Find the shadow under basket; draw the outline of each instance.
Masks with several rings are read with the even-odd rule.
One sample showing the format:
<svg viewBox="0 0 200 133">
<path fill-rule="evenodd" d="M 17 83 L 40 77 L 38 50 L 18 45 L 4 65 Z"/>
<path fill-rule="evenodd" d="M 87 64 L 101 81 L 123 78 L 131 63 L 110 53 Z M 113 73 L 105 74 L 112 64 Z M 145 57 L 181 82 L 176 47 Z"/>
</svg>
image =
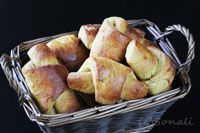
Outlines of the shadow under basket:
<svg viewBox="0 0 200 133">
<path fill-rule="evenodd" d="M 23 64 L 27 62 L 28 57 L 27 52 L 31 47 L 39 43 L 43 42 L 47 42 L 57 37 L 68 34 L 77 34 L 77 32 L 70 32 L 53 36 L 41 38 L 29 41 L 24 42 L 12 49 L 9 56 L 4 54 L 2 55 L 0 60 L 2 69 L 3 69 L 11 87 L 17 92 L 21 106 L 23 107 L 26 113 L 30 120 L 36 122 L 39 126 L 42 132 L 55 133 L 68 133 L 76 132 L 80 133 L 87 132 L 97 132 L 101 133 L 108 132 L 148 132 L 154 127 L 155 123 L 159 120 L 169 107 L 175 103 L 179 99 L 183 98 L 190 91 L 191 85 L 190 78 L 188 75 L 191 63 L 194 57 L 194 51 L 195 43 L 192 36 L 189 31 L 184 26 L 178 25 L 173 25 L 166 28 L 164 32 L 161 32 L 157 25 L 149 21 L 144 19 L 138 20 L 129 20 L 128 24 L 141 29 L 146 33 L 145 37 L 158 45 L 166 55 L 168 55 L 176 66 L 176 76 L 172 86 L 171 90 L 160 94 L 155 96 L 150 96 L 146 98 L 136 100 L 124 101 L 118 103 L 113 105 L 107 105 L 98 107 L 94 107 L 82 110 L 77 112 L 66 114 L 58 114 L 52 115 L 42 114 L 35 103 L 33 98 L 21 72 L 21 68 Z M 186 38 L 188 45 L 188 52 L 186 61 L 182 64 L 177 56 L 176 52 L 169 41 L 169 40 L 165 37 L 174 31 L 178 31 L 182 33 Z"/>
</svg>

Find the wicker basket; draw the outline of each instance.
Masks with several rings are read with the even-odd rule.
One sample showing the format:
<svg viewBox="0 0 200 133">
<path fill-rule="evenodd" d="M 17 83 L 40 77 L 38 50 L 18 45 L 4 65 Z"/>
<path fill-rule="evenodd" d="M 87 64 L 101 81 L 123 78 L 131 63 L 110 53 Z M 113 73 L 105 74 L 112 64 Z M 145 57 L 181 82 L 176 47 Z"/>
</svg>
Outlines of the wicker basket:
<svg viewBox="0 0 200 133">
<path fill-rule="evenodd" d="M 26 113 L 30 120 L 36 122 L 39 126 L 42 132 L 56 133 L 60 132 L 67 133 L 76 132 L 80 133 L 87 132 L 101 132 L 99 133 L 108 132 L 146 132 L 151 130 L 167 109 L 179 99 L 184 97 L 189 91 L 191 87 L 191 83 L 188 74 L 189 68 L 190 70 L 190 65 L 194 57 L 194 49 L 195 43 L 192 36 L 186 28 L 180 25 L 174 25 L 167 28 L 165 32 L 161 32 L 157 26 L 153 23 L 144 19 L 139 20 L 129 20 L 128 23 L 145 31 L 148 39 L 152 41 L 157 43 L 164 52 L 169 56 L 176 66 L 177 70 L 175 80 L 173 84 L 173 89 L 167 92 L 154 96 L 142 99 L 136 100 L 126 101 L 122 101 L 114 105 L 109 105 L 91 108 L 68 114 L 57 114 L 53 115 L 41 114 L 32 97 L 30 91 L 25 82 L 21 72 L 21 67 L 27 60 L 27 50 L 36 44 L 42 42 L 47 42 L 57 37 L 67 34 L 77 34 L 77 32 L 71 32 L 48 37 L 41 38 L 25 42 L 22 43 L 11 50 L 10 56 L 2 55 L 0 60 L 2 68 L 9 82 L 11 87 L 16 91 L 19 97 L 19 102 L 23 107 Z M 179 31 L 186 37 L 188 45 L 188 52 L 186 61 L 183 63 L 181 63 L 174 49 L 169 41 L 166 36 L 174 31 Z"/>
</svg>

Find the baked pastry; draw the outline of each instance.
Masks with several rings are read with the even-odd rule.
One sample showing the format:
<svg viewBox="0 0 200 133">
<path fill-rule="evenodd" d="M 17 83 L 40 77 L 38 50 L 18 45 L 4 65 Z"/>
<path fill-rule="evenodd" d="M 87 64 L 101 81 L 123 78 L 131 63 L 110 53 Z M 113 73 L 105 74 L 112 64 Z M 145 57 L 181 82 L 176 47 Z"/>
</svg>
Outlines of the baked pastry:
<svg viewBox="0 0 200 133">
<path fill-rule="evenodd" d="M 88 51 L 82 43 L 78 39 L 75 35 L 66 35 L 52 40 L 46 44 L 55 54 L 57 57 L 60 63 L 61 63 L 66 66 L 69 71 L 77 71 L 80 67 L 81 65 L 89 55 L 89 53 Z"/>
<path fill-rule="evenodd" d="M 128 63 L 131 68 L 133 68 L 135 73 L 140 79 L 145 80 L 149 79 L 156 73 L 158 65 L 158 60 L 156 56 L 146 47 L 144 47 L 141 43 L 137 42 L 134 40 L 132 40 L 129 44 L 127 48 L 126 55 L 125 55 L 127 63 Z"/>
<path fill-rule="evenodd" d="M 95 24 L 90 24 L 86 25 L 82 25 L 80 29 L 78 34 L 78 38 L 80 38 L 80 39 L 86 47 L 87 49 L 91 49 L 92 45 L 91 45 L 95 38 L 97 33 L 98 33 L 100 26 L 101 25 Z"/>
<path fill-rule="evenodd" d="M 80 91 L 75 94 L 79 96 L 78 98 L 86 102 L 83 104 L 92 107 L 101 104 L 112 104 L 116 103 L 120 100 L 130 100 L 144 98 L 148 92 L 152 95 L 156 95 L 169 90 L 175 75 L 175 68 L 169 57 L 150 41 L 144 38 L 145 34 L 144 32 L 127 24 L 127 21 L 119 17 L 110 17 L 105 19 L 101 25 L 82 25 L 78 34 L 78 38 L 74 35 L 65 35 L 52 40 L 45 44 L 37 44 L 28 51 L 28 56 L 30 57 L 30 61 L 21 69 L 29 88 L 40 108 L 43 113 L 51 114 L 60 113 L 68 113 L 76 111 L 81 107 L 73 90 Z M 126 59 L 127 65 L 122 64 Z"/>
<path fill-rule="evenodd" d="M 127 36 L 133 40 L 137 40 L 139 38 L 144 38 L 145 34 L 146 33 L 141 30 L 130 25 L 129 25 L 125 34 Z"/>
<path fill-rule="evenodd" d="M 83 92 L 88 94 L 92 94 L 95 93 L 95 100 L 100 103 L 103 104 L 113 104 L 120 100 L 120 99 L 129 100 L 135 99 L 142 98 L 146 96 L 148 91 L 147 86 L 143 83 L 137 80 L 132 69 L 124 65 L 107 58 L 101 57 L 90 57 L 85 61 L 81 67 L 78 72 L 73 72 L 69 73 L 67 80 L 68 82 L 68 86 L 72 89 Z"/>
<path fill-rule="evenodd" d="M 86 47 L 86 48 L 90 50 L 92 46 L 92 42 L 93 42 L 96 36 L 96 35 L 98 32 L 101 25 L 95 24 L 87 24 L 89 25 L 85 25 L 81 26 L 80 30 L 79 31 L 78 36 L 83 43 Z M 125 33 L 126 36 L 130 38 L 135 40 L 141 38 L 141 42 L 142 40 L 142 39 L 145 35 L 145 33 L 139 29 L 129 25 Z"/>
<path fill-rule="evenodd" d="M 125 33 L 127 29 L 127 22 L 123 18 L 117 17 L 109 17 L 111 18 L 106 18 L 103 22 L 94 40 L 91 45 L 92 45 L 90 53 L 90 57 L 98 56 L 108 58 L 118 62 L 121 62 L 124 58 L 125 53 L 126 49 L 127 46 L 130 41 L 130 38 L 125 35 Z"/>
<path fill-rule="evenodd" d="M 170 87 L 174 78 L 175 74 L 175 68 L 173 64 L 167 55 L 166 55 L 158 48 L 154 46 L 145 39 L 142 39 L 139 41 L 132 40 L 129 44 L 127 48 L 125 57 L 127 62 L 131 68 L 133 68 L 137 76 L 145 83 L 146 83 L 149 89 L 149 93 L 153 95 L 157 95 L 158 94 L 168 90 Z"/>
<path fill-rule="evenodd" d="M 68 113 L 76 111 L 79 109 L 79 104 L 73 91 L 68 88 L 66 80 L 68 75 L 68 71 L 65 66 L 59 64 L 57 59 L 54 53 L 44 44 L 40 44 L 33 46 L 28 52 L 28 54 L 31 60 L 22 68 L 22 72 L 25 78 L 27 84 L 33 96 L 37 102 L 42 113 L 52 114 L 57 113 Z"/>
<path fill-rule="evenodd" d="M 31 61 L 35 67 L 43 66 L 48 65 L 52 65 L 57 64 L 59 63 L 56 57 L 56 56 L 45 44 L 41 43 L 42 44 L 38 44 L 32 47 L 27 53 Z M 29 62 L 28 64 L 30 64 Z"/>
</svg>

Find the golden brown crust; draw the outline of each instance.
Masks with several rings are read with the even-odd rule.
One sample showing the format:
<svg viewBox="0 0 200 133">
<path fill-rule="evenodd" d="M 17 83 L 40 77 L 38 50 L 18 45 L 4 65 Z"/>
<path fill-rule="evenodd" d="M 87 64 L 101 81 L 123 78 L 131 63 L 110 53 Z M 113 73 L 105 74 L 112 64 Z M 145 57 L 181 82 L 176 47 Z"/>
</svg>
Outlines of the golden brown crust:
<svg viewBox="0 0 200 133">
<path fill-rule="evenodd" d="M 61 65 L 49 65 L 45 66 L 42 66 L 37 68 L 23 69 L 22 68 L 22 72 L 25 77 L 26 82 L 29 87 L 31 92 L 37 101 L 39 105 L 42 112 L 47 113 L 53 106 L 54 102 L 64 91 L 67 87 L 67 83 L 66 81 L 68 73 L 67 69 L 63 66 Z"/>
<path fill-rule="evenodd" d="M 81 26 L 81 27 L 78 34 L 78 38 L 80 38 L 83 43 L 86 47 L 87 49 L 91 49 L 91 45 L 95 38 L 97 33 L 98 33 L 100 26 L 101 25 L 93 24 L 87 24 L 89 25 L 85 25 Z"/>
<path fill-rule="evenodd" d="M 153 95 L 156 95 L 160 93 L 164 92 L 169 89 L 174 78 L 175 74 L 175 68 L 173 64 L 167 55 L 166 55 L 157 47 L 150 41 L 146 39 L 142 38 L 137 38 L 136 42 L 135 40 L 134 40 L 130 42 L 127 48 L 126 55 L 126 59 L 129 66 L 133 68 L 136 74 L 139 78 L 143 80 L 143 82 L 147 85 L 149 89 L 149 93 Z"/>
<path fill-rule="evenodd" d="M 149 86 L 150 90 L 150 94 L 155 95 L 156 95 L 163 92 L 168 90 L 170 87 L 175 76 L 175 67 L 173 63 L 171 62 L 170 58 L 166 55 L 159 49 L 155 47 L 148 47 L 149 50 L 157 56 L 159 62 L 158 67 L 158 68 L 155 74 L 149 81 L 145 81 L 145 83 Z"/>
<path fill-rule="evenodd" d="M 70 72 L 73 72 L 78 70 L 86 59 L 89 57 L 89 52 L 86 48 L 82 43 L 83 42 L 79 42 L 77 49 L 76 53 L 75 51 L 76 60 L 72 61 L 66 62 L 64 64 L 68 69 Z"/>
<path fill-rule="evenodd" d="M 92 64 L 95 70 L 93 70 L 93 76 L 94 76 L 93 80 L 95 87 L 95 100 L 103 104 L 112 104 L 117 102 L 120 98 L 121 93 L 123 85 L 124 82 L 127 74 L 130 70 L 130 69 L 120 64 L 109 59 L 103 58 L 99 58 L 95 57 L 94 59 L 93 57 L 93 63 Z"/>
<path fill-rule="evenodd" d="M 107 58 L 112 59 L 118 62 L 122 61 L 124 59 L 125 51 L 129 41 L 130 41 L 130 38 L 125 36 L 125 34 L 124 34 L 127 28 L 127 23 L 124 19 L 120 18 L 114 18 L 116 19 L 110 18 L 108 18 L 104 20 L 92 44 L 91 44 L 92 46 L 90 54 L 90 57 L 98 56 Z"/>
<path fill-rule="evenodd" d="M 101 25 L 95 24 L 89 24 L 81 26 L 81 28 L 80 28 L 78 36 L 86 47 L 88 48 L 86 49 L 91 49 L 92 45 L 92 43 L 94 40 L 99 30 L 100 26 Z M 139 29 L 129 25 L 125 33 L 126 36 L 134 40 L 136 40 L 144 37 L 145 35 L 145 33 Z"/>
<path fill-rule="evenodd" d="M 95 100 L 100 103 L 103 104 L 112 104 L 117 102 L 120 98 L 120 97 L 127 100 L 130 99 L 134 99 L 141 98 L 147 95 L 146 91 L 147 92 L 146 86 L 141 82 L 136 79 L 136 77 L 127 78 L 128 74 L 131 73 L 134 75 L 132 69 L 110 59 L 101 57 L 92 57 L 87 59 L 81 67 L 78 72 L 72 73 L 69 74 L 68 79 L 68 84 L 71 89 L 74 89 L 85 93 L 89 93 L 86 91 L 88 88 L 92 88 L 90 92 L 95 94 Z M 127 94 L 125 94 L 121 89 L 125 89 L 133 93 L 137 92 L 137 94 L 131 96 Z M 134 82 L 134 83 L 130 85 L 135 85 L 133 86 L 128 86 L 129 82 Z M 128 85 L 123 85 L 126 83 Z M 140 89 L 138 88 L 141 87 Z"/>
<path fill-rule="evenodd" d="M 137 40 L 139 38 L 144 38 L 145 34 L 144 32 L 137 28 L 133 28 L 135 27 L 129 25 L 125 34 L 127 36 L 133 40 Z"/>
<path fill-rule="evenodd" d="M 77 111 L 80 107 L 79 103 L 73 91 L 69 89 L 66 89 L 56 100 L 54 106 L 58 114 L 59 113 L 69 113 Z"/>
<path fill-rule="evenodd" d="M 125 55 L 127 63 L 128 63 L 130 67 L 134 69 L 134 71 L 139 78 L 143 80 L 149 79 L 156 73 L 158 65 L 158 60 L 156 56 L 146 47 L 145 47 L 138 42 L 137 42 L 134 40 L 132 40 L 128 45 L 126 52 L 126 55 Z"/>
<path fill-rule="evenodd" d="M 60 37 L 53 40 L 46 44 L 56 55 L 60 62 L 65 65 L 68 69 L 70 71 L 77 71 L 81 65 L 89 55 L 87 50 L 83 45 L 78 39 L 75 35 L 67 35 Z"/>
<path fill-rule="evenodd" d="M 113 27 L 114 28 L 115 28 L 120 32 L 124 34 L 126 32 L 128 24 L 126 20 L 120 17 L 117 17 L 113 16 L 115 17 L 110 17 L 105 19 L 102 25 L 105 23 L 106 23 Z"/>
<path fill-rule="evenodd" d="M 57 58 L 60 58 L 58 59 L 62 61 L 60 62 L 66 62 L 75 60 L 75 55 L 78 45 L 79 42 L 75 35 L 64 35 L 66 36 L 62 36 L 58 38 L 54 39 L 46 44 L 57 56 Z"/>
<path fill-rule="evenodd" d="M 132 72 L 127 75 L 126 80 L 123 86 L 121 96 L 122 99 L 129 100 L 144 98 L 147 95 L 148 91 L 148 87 L 143 83 L 137 80 L 133 72 Z"/>
<path fill-rule="evenodd" d="M 41 66 L 53 64 L 58 64 L 58 61 L 55 54 L 43 43 L 39 43 L 41 44 L 38 44 L 34 46 L 30 49 L 29 48 L 28 55 L 30 59 L 31 59 L 31 61 L 36 67 Z"/>
<path fill-rule="evenodd" d="M 28 54 L 31 59 L 22 69 L 22 72 L 25 78 L 26 82 L 30 89 L 30 90 L 38 104 L 40 109 L 41 109 L 42 113 L 52 114 L 53 113 L 68 113 L 73 111 L 78 110 L 79 106 L 78 102 L 75 95 L 74 95 L 73 91 L 69 90 L 67 86 L 67 81 L 66 81 L 68 73 L 68 71 L 65 67 L 65 66 L 58 64 L 58 61 L 55 54 L 54 53 L 51 49 L 44 44 L 38 44 L 31 48 L 28 52 Z M 60 41 L 63 41 L 62 37 Z"/>
<path fill-rule="evenodd" d="M 137 28 L 135 28 L 132 26 L 128 26 L 128 28 L 125 34 L 127 35 L 125 36 L 127 36 L 133 40 L 134 40 L 139 43 L 141 43 L 139 44 L 145 47 L 150 47 L 148 46 L 157 47 L 154 43 L 149 40 L 145 38 L 144 39 L 145 33 L 145 32 Z"/>
<path fill-rule="evenodd" d="M 94 92 L 94 87 L 93 83 L 92 74 L 91 72 L 72 72 L 70 73 L 69 74 L 69 75 L 67 79 L 67 82 L 70 88 L 73 88 L 74 90 L 78 90 L 85 93 L 89 94 L 93 94 Z"/>
</svg>

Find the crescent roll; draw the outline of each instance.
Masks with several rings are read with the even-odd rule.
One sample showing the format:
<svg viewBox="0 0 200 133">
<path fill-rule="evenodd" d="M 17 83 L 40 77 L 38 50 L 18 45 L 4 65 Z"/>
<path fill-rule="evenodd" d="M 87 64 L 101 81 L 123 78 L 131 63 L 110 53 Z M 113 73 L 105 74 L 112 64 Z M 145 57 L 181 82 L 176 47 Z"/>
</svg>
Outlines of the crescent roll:
<svg viewBox="0 0 200 133">
<path fill-rule="evenodd" d="M 25 80 L 33 96 L 37 102 L 42 113 L 52 114 L 57 113 L 68 113 L 73 112 L 79 109 L 79 104 L 73 91 L 68 88 L 66 79 L 68 75 L 68 71 L 65 66 L 59 64 L 57 59 L 54 53 L 44 44 L 40 44 L 33 46 L 28 52 L 28 54 L 31 60 L 22 68 L 22 72 L 25 78 Z"/>
<path fill-rule="evenodd" d="M 94 40 L 91 45 L 92 45 L 90 53 L 90 57 L 98 56 L 108 58 L 118 62 L 121 62 L 124 58 L 125 53 L 126 49 L 127 46 L 130 41 L 130 38 L 125 35 L 125 33 L 127 29 L 127 22 L 123 18 L 117 17 L 109 17 L 111 18 L 106 18 L 103 22 Z"/>
<path fill-rule="evenodd" d="M 156 95 L 163 92 L 168 90 L 170 87 L 175 75 L 175 68 L 169 57 L 163 53 L 160 49 L 154 46 L 145 39 L 142 39 L 145 41 L 136 41 L 134 40 L 130 42 L 127 48 L 125 57 L 127 62 L 131 68 L 133 68 L 137 76 L 145 83 L 146 83 L 149 89 L 149 93 L 153 95 Z"/>
<path fill-rule="evenodd" d="M 91 94 L 95 93 L 95 99 L 98 103 L 105 104 L 112 104 L 116 103 L 119 99 L 130 100 L 135 99 L 142 98 L 146 96 L 148 91 L 147 86 L 143 83 L 137 80 L 132 69 L 110 59 L 102 57 L 89 57 L 84 63 L 81 67 L 78 72 L 73 72 L 69 73 L 67 80 L 68 82 L 68 86 L 72 89 L 83 92 L 84 93 Z"/>
<path fill-rule="evenodd" d="M 85 47 L 78 39 L 75 35 L 65 35 L 58 38 L 52 40 L 46 44 L 55 54 L 60 62 L 64 65 L 66 66 L 69 71 L 77 71 L 80 67 L 81 65 L 89 55 L 89 53 L 87 49 Z"/>
</svg>

